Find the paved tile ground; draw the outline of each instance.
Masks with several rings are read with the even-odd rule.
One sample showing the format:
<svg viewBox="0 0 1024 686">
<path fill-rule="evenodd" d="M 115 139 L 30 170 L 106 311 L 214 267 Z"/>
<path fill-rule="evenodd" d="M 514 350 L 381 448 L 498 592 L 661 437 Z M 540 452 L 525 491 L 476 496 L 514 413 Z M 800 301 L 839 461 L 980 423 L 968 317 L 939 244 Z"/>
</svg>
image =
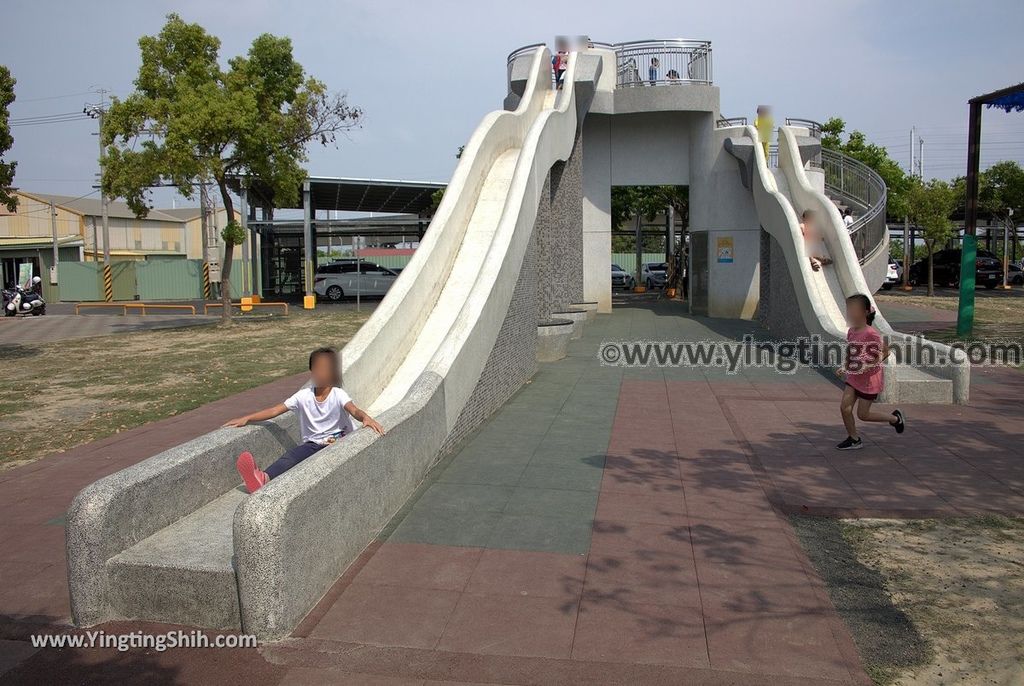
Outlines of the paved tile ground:
<svg viewBox="0 0 1024 686">
<path fill-rule="evenodd" d="M 0 350 L 7 346 L 23 346 L 33 344 L 158 329 L 203 325 L 214 323 L 219 320 L 213 316 L 195 316 L 180 312 L 169 314 L 155 314 L 151 312 L 144 316 L 133 314 L 122 316 L 118 310 L 105 310 L 77 315 L 73 314 L 73 306 L 58 304 L 53 306 L 47 305 L 47 315 L 32 317 L 0 317 Z"/>
<path fill-rule="evenodd" d="M 0 541 L 5 547 L 0 594 L 0 640 L 0 668 L 18 663 L 4 678 L 14 683 L 49 683 L 72 663 L 97 682 L 115 681 L 133 668 L 159 682 L 410 684 L 457 683 L 548 684 L 841 684 L 866 682 L 855 647 L 781 512 L 917 516 L 987 512 L 1024 513 L 1024 468 L 1018 460 L 1024 376 L 1013 370 L 976 370 L 971 406 L 910 406 L 908 431 L 900 437 L 885 427 L 866 427 L 866 449 L 840 455 L 831 448 L 843 435 L 837 409 L 839 390 L 827 376 L 804 370 L 790 376 L 757 369 L 730 376 L 720 369 L 626 369 L 600 366 L 597 355 L 601 340 L 736 340 L 751 329 L 747 323 L 685 318 L 674 303 L 637 301 L 593 322 L 566 360 L 547 365 L 506 406 L 433 470 L 416 494 L 289 639 L 251 652 L 162 654 L 40 651 L 25 659 L 24 635 L 37 621 L 61 632 L 67 613 L 60 514 L 75 491 L 99 476 L 209 427 L 160 423 L 70 454 L 0 475 Z M 220 412 L 234 415 L 240 408 L 222 401 Z M 220 422 L 204 407 L 203 422 Z"/>
</svg>

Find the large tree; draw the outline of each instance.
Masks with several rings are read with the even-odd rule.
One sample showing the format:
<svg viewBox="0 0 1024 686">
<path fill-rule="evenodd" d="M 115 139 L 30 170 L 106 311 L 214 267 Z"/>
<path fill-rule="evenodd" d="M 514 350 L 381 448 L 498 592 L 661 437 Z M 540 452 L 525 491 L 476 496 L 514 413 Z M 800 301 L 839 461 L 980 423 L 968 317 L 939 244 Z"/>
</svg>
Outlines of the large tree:
<svg viewBox="0 0 1024 686">
<path fill-rule="evenodd" d="M 956 207 L 957 200 L 955 189 L 947 182 L 935 179 L 923 184 L 917 177 L 910 179 L 907 192 L 907 215 L 919 227 L 927 249 L 928 263 L 928 296 L 934 296 L 934 276 L 933 267 L 935 247 L 948 241 L 954 235 L 951 217 Z"/>
<path fill-rule="evenodd" d="M 4 156 L 14 143 L 9 120 L 9 108 L 15 99 L 14 87 L 17 83 L 6 66 L 0 65 L 0 204 L 4 205 L 9 212 L 15 212 L 18 204 L 18 198 L 14 191 L 13 184 L 17 163 L 13 161 L 7 161 Z"/>
<path fill-rule="evenodd" d="M 222 282 L 223 320 L 230 321 L 230 278 L 234 246 L 245 240 L 244 231 L 234 219 L 234 202 L 228 180 L 237 175 L 268 188 L 278 206 L 296 202 L 305 173 L 309 143 L 334 144 L 337 133 L 360 124 L 362 110 L 348 104 L 344 95 L 329 93 L 323 83 L 306 75 L 303 67 L 293 59 L 291 39 L 265 34 L 256 37 L 246 55 L 230 59 L 225 69 L 219 63 L 220 41 L 199 25 L 188 23 L 171 13 L 159 34 L 140 38 L 141 63 L 133 92 L 122 100 L 115 98 L 104 120 L 102 139 L 107 151 L 101 186 L 108 196 L 123 197 L 136 214 L 143 218 L 150 210 L 149 188 L 159 185 L 174 185 L 186 198 L 194 198 L 200 183 L 212 182 L 219 190 L 229 220 L 221 235 L 225 242 Z"/>
</svg>

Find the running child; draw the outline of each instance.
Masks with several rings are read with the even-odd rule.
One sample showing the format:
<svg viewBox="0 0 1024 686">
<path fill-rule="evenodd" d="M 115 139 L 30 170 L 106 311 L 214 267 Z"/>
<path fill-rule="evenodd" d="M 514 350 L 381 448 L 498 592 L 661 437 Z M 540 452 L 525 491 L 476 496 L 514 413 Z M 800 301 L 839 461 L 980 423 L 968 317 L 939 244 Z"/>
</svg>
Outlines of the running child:
<svg viewBox="0 0 1024 686">
<path fill-rule="evenodd" d="M 872 411 L 872 405 L 884 387 L 883 364 L 890 350 L 879 332 L 872 325 L 875 315 L 869 297 L 860 293 L 846 298 L 846 316 L 849 327 L 847 338 L 848 343 L 846 364 L 836 372 L 845 382 L 840 408 L 848 437 L 835 447 L 839 450 L 859 450 L 863 445 L 857 431 L 856 420 L 871 422 L 884 422 L 894 427 L 897 433 L 903 433 L 905 426 L 903 414 L 898 408 L 889 415 Z M 853 412 L 856 404 L 856 419 Z"/>
<path fill-rule="evenodd" d="M 243 427 L 251 422 L 268 420 L 290 411 L 297 413 L 302 443 L 289 450 L 269 466 L 266 471 L 260 471 L 250 451 L 242 452 L 235 465 L 250 494 L 268 482 L 317 452 L 354 431 L 353 418 L 382 435 L 386 432 L 381 425 L 356 405 L 340 386 L 340 368 L 337 350 L 324 346 L 313 351 L 308 359 L 313 386 L 301 389 L 282 403 L 261 411 L 228 421 L 224 426 Z"/>
</svg>

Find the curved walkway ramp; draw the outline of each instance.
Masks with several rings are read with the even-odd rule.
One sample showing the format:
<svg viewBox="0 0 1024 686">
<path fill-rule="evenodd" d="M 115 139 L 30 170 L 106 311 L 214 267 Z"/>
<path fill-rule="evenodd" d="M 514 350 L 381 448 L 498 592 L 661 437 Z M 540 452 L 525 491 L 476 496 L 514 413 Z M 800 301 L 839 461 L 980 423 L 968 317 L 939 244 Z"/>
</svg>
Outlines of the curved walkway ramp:
<svg viewBox="0 0 1024 686">
<path fill-rule="evenodd" d="M 767 257 L 762 249 L 762 277 L 770 279 L 771 295 L 765 323 L 772 332 L 792 336 L 820 336 L 824 344 L 846 340 L 845 298 L 859 292 L 871 297 L 875 289 L 868 286 L 863 265 L 834 202 L 812 183 L 807 172 L 807 130 L 800 127 L 779 127 L 778 168 L 769 167 L 755 127 L 733 127 L 734 137 L 726 138 L 726 149 L 741 161 L 741 173 L 747 175 L 761 225 L 771 239 Z M 968 401 L 970 366 L 964 354 L 945 345 L 895 331 L 874 303 L 877 314 L 874 326 L 896 347 L 900 343 L 905 350 L 926 351 L 916 363 L 898 359 L 891 353 L 883 400 L 887 402 L 930 402 L 963 404 Z M 811 268 L 809 257 L 799 226 L 799 218 L 804 210 L 814 211 L 828 253 L 835 263 L 817 271 Z M 875 260 L 884 253 L 879 246 L 865 246 L 869 260 Z M 781 251 L 782 260 L 777 262 L 771 258 L 772 251 Z M 877 241 L 888 241 L 887 232 L 880 232 Z"/>
<path fill-rule="evenodd" d="M 233 459 L 246 448 L 265 466 L 299 438 L 292 415 L 244 429 L 215 431 L 92 484 L 78 495 L 68 513 L 67 541 L 72 613 L 77 625 L 91 625 L 113 619 L 140 619 L 246 631 L 266 640 L 287 635 L 409 497 L 436 459 L 515 392 L 536 368 L 536 323 L 555 306 L 581 300 L 582 290 L 547 299 L 548 311 L 539 306 L 535 225 L 557 196 L 554 168 L 562 172 L 571 165 L 579 126 L 601 68 L 599 58 L 572 55 L 562 92 L 552 90 L 549 51 L 540 46 L 516 58 L 510 79 L 518 97 L 514 110 L 489 113 L 471 137 L 419 250 L 369 320 L 342 352 L 345 389 L 389 430 L 383 438 L 361 429 L 247 497 L 239 488 Z"/>
</svg>

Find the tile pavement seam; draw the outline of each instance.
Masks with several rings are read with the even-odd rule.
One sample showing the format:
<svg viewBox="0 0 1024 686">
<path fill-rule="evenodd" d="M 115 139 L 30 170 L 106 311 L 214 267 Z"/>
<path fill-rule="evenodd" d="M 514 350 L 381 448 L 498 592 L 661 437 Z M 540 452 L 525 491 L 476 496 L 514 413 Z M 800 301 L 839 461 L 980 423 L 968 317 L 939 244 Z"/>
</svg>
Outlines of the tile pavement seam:
<svg viewBox="0 0 1024 686">
<path fill-rule="evenodd" d="M 580 585 L 580 596 L 577 600 L 572 636 L 569 648 L 570 659 L 574 652 L 580 614 L 583 602 L 583 597 L 586 591 L 586 581 L 589 570 L 589 563 L 593 542 L 593 527 L 597 519 L 596 509 L 600 500 L 601 486 L 599 486 L 597 493 L 597 503 L 595 503 L 595 512 L 591 522 L 591 540 L 584 558 L 583 567 L 583 574 Z M 616 399 L 616 404 L 608 436 L 608 441 L 605 447 L 605 457 L 607 458 L 608 448 L 610 446 L 615 426 L 614 417 L 617 416 L 622 399 L 622 382 L 620 378 L 619 389 Z M 607 459 L 602 471 L 607 470 Z M 602 485 L 604 480 L 602 475 Z"/>
<path fill-rule="evenodd" d="M 444 625 L 435 640 L 432 649 L 436 649 L 457 611 L 464 598 L 468 595 L 465 590 L 468 586 L 469 582 L 482 560 L 484 552 L 487 548 L 481 548 L 481 552 L 477 556 L 473 566 L 473 570 L 467 575 L 459 591 L 458 598 L 446 618 Z"/>
<path fill-rule="evenodd" d="M 679 437 L 677 433 L 671 402 L 667 402 L 667 407 L 675 451 L 677 457 L 676 466 L 681 481 L 684 510 L 686 516 L 691 562 L 693 566 L 697 588 L 698 602 L 700 603 L 702 626 L 704 634 L 705 651 L 709 667 L 712 663 L 711 658 L 707 626 L 707 613 L 703 596 L 700 572 L 697 565 L 696 552 L 693 546 L 693 538 L 692 521 L 686 496 L 687 485 L 682 470 L 682 461 L 679 457 Z M 666 382 L 666 398 L 668 398 L 668 388 Z"/>
<path fill-rule="evenodd" d="M 820 583 L 816 586 L 812 585 L 812 593 L 820 597 L 824 583 L 795 538 L 795 532 L 789 522 L 779 515 L 777 510 L 769 498 L 769 501 L 777 512 L 776 516 L 786 524 L 782 529 L 791 549 L 796 555 L 805 574 L 810 578 L 816 578 Z M 748 456 L 748 462 L 755 462 L 760 470 L 764 470 L 763 464 L 757 458 L 731 412 L 723 403 L 722 410 L 734 433 L 739 440 L 741 447 Z M 832 607 L 832 613 L 826 613 L 826 618 L 833 643 L 841 656 L 846 657 L 836 633 L 838 630 L 848 633 L 848 629 L 836 612 L 829 596 L 826 607 Z M 851 664 L 844 664 L 844 668 L 856 681 L 861 676 L 854 674 Z M 864 666 L 858 665 L 862 672 Z"/>
<path fill-rule="evenodd" d="M 554 665 L 570 670 L 598 670 L 616 684 L 636 684 L 637 670 L 653 678 L 661 677 L 657 683 L 688 683 L 677 679 L 713 678 L 717 684 L 764 684 L 767 676 L 775 683 L 826 686 L 844 686 L 857 681 L 768 673 L 761 674 L 743 670 L 707 667 L 693 667 L 656 663 L 641 663 L 493 654 L 480 654 L 420 648 L 391 647 L 318 638 L 303 638 L 283 641 L 262 648 L 263 655 L 270 663 L 282 665 L 308 666 L 312 663 L 322 664 L 333 657 L 342 660 L 358 660 L 371 664 L 339 665 L 337 670 L 387 677 L 435 680 L 455 679 L 461 683 L 464 679 L 474 679 L 474 675 L 465 673 L 466 667 L 459 668 L 460 657 L 476 661 L 468 668 L 491 679 L 499 679 L 501 683 L 509 683 L 525 674 L 551 673 Z M 580 676 L 556 683 L 593 684 L 593 680 L 579 681 Z M 529 681 L 539 684 L 555 684 L 552 678 Z M 545 666 L 550 667 L 544 671 L 536 668 Z"/>
<path fill-rule="evenodd" d="M 720 406 L 744 454 L 769 502 L 777 512 L 784 512 L 784 507 L 788 505 L 781 496 L 768 470 L 757 455 L 727 403 L 719 401 Z M 829 467 L 851 491 L 864 508 L 869 509 L 860 494 L 840 471 L 836 469 L 826 456 Z M 798 429 L 799 436 L 813 449 L 814 445 L 806 434 Z M 801 511 L 809 511 L 808 506 L 801 506 Z M 782 413 L 789 420 L 789 415 Z"/>
<path fill-rule="evenodd" d="M 347 569 L 343 571 L 339 578 L 298 624 L 291 634 L 292 637 L 307 638 L 319 624 L 330 609 L 351 585 L 358 574 L 369 562 L 384 542 L 374 538 Z"/>
</svg>

